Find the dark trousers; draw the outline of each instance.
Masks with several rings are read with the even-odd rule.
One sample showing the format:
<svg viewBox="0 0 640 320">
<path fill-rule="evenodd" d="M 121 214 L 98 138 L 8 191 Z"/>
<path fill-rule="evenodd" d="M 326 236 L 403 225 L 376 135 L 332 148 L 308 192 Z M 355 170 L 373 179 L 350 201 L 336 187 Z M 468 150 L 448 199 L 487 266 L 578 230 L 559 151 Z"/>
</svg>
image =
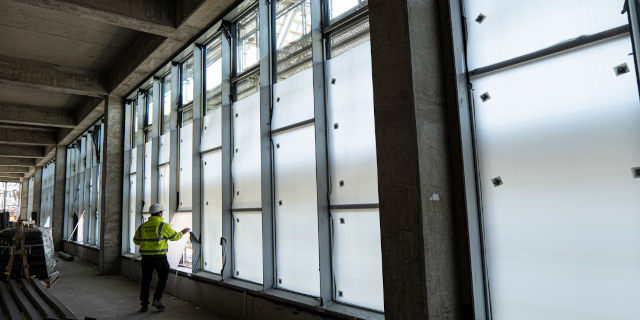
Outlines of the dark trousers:
<svg viewBox="0 0 640 320">
<path fill-rule="evenodd" d="M 150 286 L 154 269 L 157 273 L 159 278 L 154 295 L 154 300 L 161 300 L 163 294 L 167 283 L 170 270 L 170 266 L 166 256 L 161 256 L 157 257 L 153 256 L 143 256 L 141 260 L 142 272 L 142 276 L 141 291 L 140 295 L 141 305 L 148 305 L 149 303 Z"/>
</svg>

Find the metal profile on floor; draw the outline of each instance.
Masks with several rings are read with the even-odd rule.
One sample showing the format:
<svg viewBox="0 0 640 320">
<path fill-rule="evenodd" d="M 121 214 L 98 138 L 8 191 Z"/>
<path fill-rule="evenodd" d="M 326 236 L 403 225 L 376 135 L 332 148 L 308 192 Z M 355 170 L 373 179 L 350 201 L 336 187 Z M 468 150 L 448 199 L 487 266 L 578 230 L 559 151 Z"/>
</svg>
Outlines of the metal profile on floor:
<svg viewBox="0 0 640 320">
<path fill-rule="evenodd" d="M 48 304 L 54 308 L 62 319 L 63 320 L 78 320 L 78 318 L 62 303 L 50 293 L 46 289 L 42 283 L 37 279 L 33 279 L 32 282 L 35 288 L 38 293 Z M 0 290 L 2 290 L 1 285 L 5 283 L 0 282 Z"/>
<path fill-rule="evenodd" d="M 27 319 L 32 320 L 38 320 L 42 319 L 37 310 L 31 303 L 18 284 L 15 279 L 11 279 L 7 282 L 9 283 L 9 288 L 16 302 L 20 307 Z"/>
<path fill-rule="evenodd" d="M 48 320 L 58 320 L 60 319 L 56 313 L 44 300 L 35 290 L 33 286 L 29 282 L 28 280 L 23 278 L 20 282 L 24 291 L 26 295 L 34 306 L 40 311 L 41 315 L 45 317 Z"/>
<path fill-rule="evenodd" d="M 0 301 L 4 310 L 6 315 L 8 316 L 10 320 L 23 320 L 20 310 L 16 304 L 11 294 L 6 282 L 0 281 Z"/>
</svg>

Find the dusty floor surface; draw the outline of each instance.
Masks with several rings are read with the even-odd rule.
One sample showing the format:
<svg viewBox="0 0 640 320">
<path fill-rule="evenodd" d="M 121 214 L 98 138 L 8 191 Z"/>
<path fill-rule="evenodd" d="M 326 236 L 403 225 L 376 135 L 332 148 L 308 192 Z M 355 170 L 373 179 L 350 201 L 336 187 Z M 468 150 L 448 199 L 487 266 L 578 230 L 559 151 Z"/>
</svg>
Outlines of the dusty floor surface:
<svg viewBox="0 0 640 320">
<path fill-rule="evenodd" d="M 98 266 L 77 258 L 71 263 L 58 258 L 57 269 L 60 273 L 60 277 L 50 290 L 60 301 L 67 305 L 74 314 L 80 319 L 87 317 L 99 319 L 191 319 L 228 320 L 229 318 L 217 316 L 190 303 L 177 299 L 172 296 L 165 294 L 163 298 L 163 303 L 166 307 L 166 311 L 159 311 L 150 306 L 149 313 L 139 313 L 139 285 L 118 275 L 108 276 L 99 276 Z"/>
</svg>

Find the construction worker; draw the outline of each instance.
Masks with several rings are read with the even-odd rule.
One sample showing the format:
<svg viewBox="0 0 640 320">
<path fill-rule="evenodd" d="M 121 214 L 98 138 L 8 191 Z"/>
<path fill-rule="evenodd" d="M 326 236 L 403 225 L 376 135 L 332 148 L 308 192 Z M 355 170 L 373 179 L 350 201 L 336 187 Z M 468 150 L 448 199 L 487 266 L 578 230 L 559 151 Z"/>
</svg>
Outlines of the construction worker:
<svg viewBox="0 0 640 320">
<path fill-rule="evenodd" d="M 165 307 L 161 302 L 162 295 L 165 289 L 170 270 L 170 266 L 167 259 L 168 245 L 167 240 L 173 241 L 177 241 L 181 239 L 183 235 L 189 232 L 191 228 L 186 228 L 179 232 L 174 231 L 169 224 L 164 222 L 162 217 L 163 211 L 162 205 L 156 203 L 150 206 L 149 213 L 152 215 L 149 220 L 140 226 L 135 233 L 133 240 L 135 244 L 140 246 L 142 273 L 142 278 L 140 298 L 141 302 L 141 312 L 147 312 L 149 303 L 149 292 L 153 271 L 156 270 L 159 278 L 154 295 L 152 306 L 164 311 Z"/>
</svg>

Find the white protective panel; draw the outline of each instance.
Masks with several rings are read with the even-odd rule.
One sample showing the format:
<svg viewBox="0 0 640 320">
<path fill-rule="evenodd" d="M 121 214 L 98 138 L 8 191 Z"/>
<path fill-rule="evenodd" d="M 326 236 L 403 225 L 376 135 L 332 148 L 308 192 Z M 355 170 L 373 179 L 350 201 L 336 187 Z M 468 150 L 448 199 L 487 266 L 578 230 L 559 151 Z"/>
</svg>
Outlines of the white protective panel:
<svg viewBox="0 0 640 320">
<path fill-rule="evenodd" d="M 160 141 L 159 154 L 158 163 L 159 165 L 167 163 L 169 163 L 170 159 L 170 135 L 168 132 L 167 134 L 160 136 Z"/>
<path fill-rule="evenodd" d="M 384 307 L 384 300 L 382 270 L 382 262 L 379 212 L 375 209 L 368 210 L 332 210 L 333 240 L 333 261 L 336 301 L 348 303 L 382 311 Z"/>
<path fill-rule="evenodd" d="M 233 214 L 233 221 L 234 277 L 258 283 L 263 283 L 263 278 L 262 225 L 262 212 L 243 212 Z"/>
<path fill-rule="evenodd" d="M 168 241 L 169 248 L 169 252 L 167 254 L 167 258 L 172 269 L 176 269 L 178 267 L 183 254 L 190 236 L 187 232 L 180 240 L 176 241 Z M 170 223 L 171 227 L 174 231 L 179 232 L 185 228 L 189 227 L 190 229 L 192 226 L 192 212 L 177 212 Z"/>
<path fill-rule="evenodd" d="M 135 213 L 136 211 L 136 174 L 130 175 L 129 198 L 128 226 L 129 230 L 129 253 L 135 253 L 135 245 L 133 242 L 133 237 L 135 233 L 136 229 Z"/>
<path fill-rule="evenodd" d="M 168 214 L 169 211 L 169 198 L 170 192 L 169 194 L 170 172 L 170 164 L 165 164 L 158 168 L 159 172 L 158 179 L 158 201 L 163 207 Z"/>
<path fill-rule="evenodd" d="M 201 244 L 204 261 L 204 270 L 220 274 L 222 267 L 222 248 L 220 244 L 220 239 L 222 236 L 222 150 L 217 151 L 208 153 L 202 156 L 202 171 L 203 177 L 202 186 L 203 199 L 202 231 Z"/>
<path fill-rule="evenodd" d="M 605 30 L 628 24 L 627 14 L 621 14 L 623 1 L 615 0 L 540 0 L 536 1 L 524 0 L 474 0 L 465 2 L 468 32 L 468 64 L 469 70 L 493 64 L 532 52 L 584 35 L 594 34 Z M 481 24 L 475 21 L 481 13 L 485 17 Z"/>
<path fill-rule="evenodd" d="M 143 198 L 144 204 L 142 212 L 148 212 L 149 208 L 151 204 L 151 162 L 152 142 L 150 141 L 145 143 L 145 159 L 144 163 L 145 167 L 144 172 L 144 189 Z"/>
<path fill-rule="evenodd" d="M 482 77 L 473 80 L 480 178 L 482 194 L 486 252 L 493 319 L 638 319 L 640 305 L 636 303 L 640 297 L 640 232 L 640 179 L 634 179 L 631 168 L 640 167 L 640 107 L 630 37 L 610 40 Z M 613 67 L 625 63 L 631 70 L 617 77 Z M 491 99 L 483 103 L 478 96 L 489 91 Z M 503 184 L 495 188 L 491 179 L 501 177 Z"/>
<path fill-rule="evenodd" d="M 233 196 L 233 208 L 261 208 L 261 162 L 260 139 L 260 94 L 256 93 L 244 99 L 233 104 L 233 121 L 234 145 L 232 167 L 232 171 L 235 193 Z"/>
<path fill-rule="evenodd" d="M 222 114 L 222 108 L 218 108 L 211 114 L 204 117 L 204 125 L 202 129 L 202 138 L 200 150 L 202 152 L 216 148 L 221 147 L 222 143 L 222 120 L 221 122 Z"/>
<path fill-rule="evenodd" d="M 131 151 L 131 158 L 130 169 L 130 173 L 136 173 L 137 163 L 137 148 L 133 148 Z"/>
<path fill-rule="evenodd" d="M 179 197 L 179 203 L 178 210 L 191 210 L 192 206 L 192 162 L 193 154 L 192 156 L 193 144 L 192 140 L 193 134 L 193 125 L 190 124 L 180 129 L 179 154 L 179 183 L 178 187 Z"/>
<path fill-rule="evenodd" d="M 273 141 L 278 147 L 274 151 L 275 184 L 276 246 L 277 286 L 293 291 L 315 296 L 320 295 L 318 229 L 315 142 L 315 128 L 313 124 L 292 130 L 283 132 L 273 136 Z"/>
<path fill-rule="evenodd" d="M 330 164 L 331 186 L 331 204 L 347 204 L 378 203 L 377 167 L 373 94 L 370 42 L 367 42 L 327 62 L 327 82 L 328 152 Z"/>
<path fill-rule="evenodd" d="M 271 125 L 273 130 L 314 118 L 313 74 L 313 68 L 309 68 L 283 81 L 276 83 L 273 88 L 274 92 L 273 113 L 272 121 Z"/>
</svg>

